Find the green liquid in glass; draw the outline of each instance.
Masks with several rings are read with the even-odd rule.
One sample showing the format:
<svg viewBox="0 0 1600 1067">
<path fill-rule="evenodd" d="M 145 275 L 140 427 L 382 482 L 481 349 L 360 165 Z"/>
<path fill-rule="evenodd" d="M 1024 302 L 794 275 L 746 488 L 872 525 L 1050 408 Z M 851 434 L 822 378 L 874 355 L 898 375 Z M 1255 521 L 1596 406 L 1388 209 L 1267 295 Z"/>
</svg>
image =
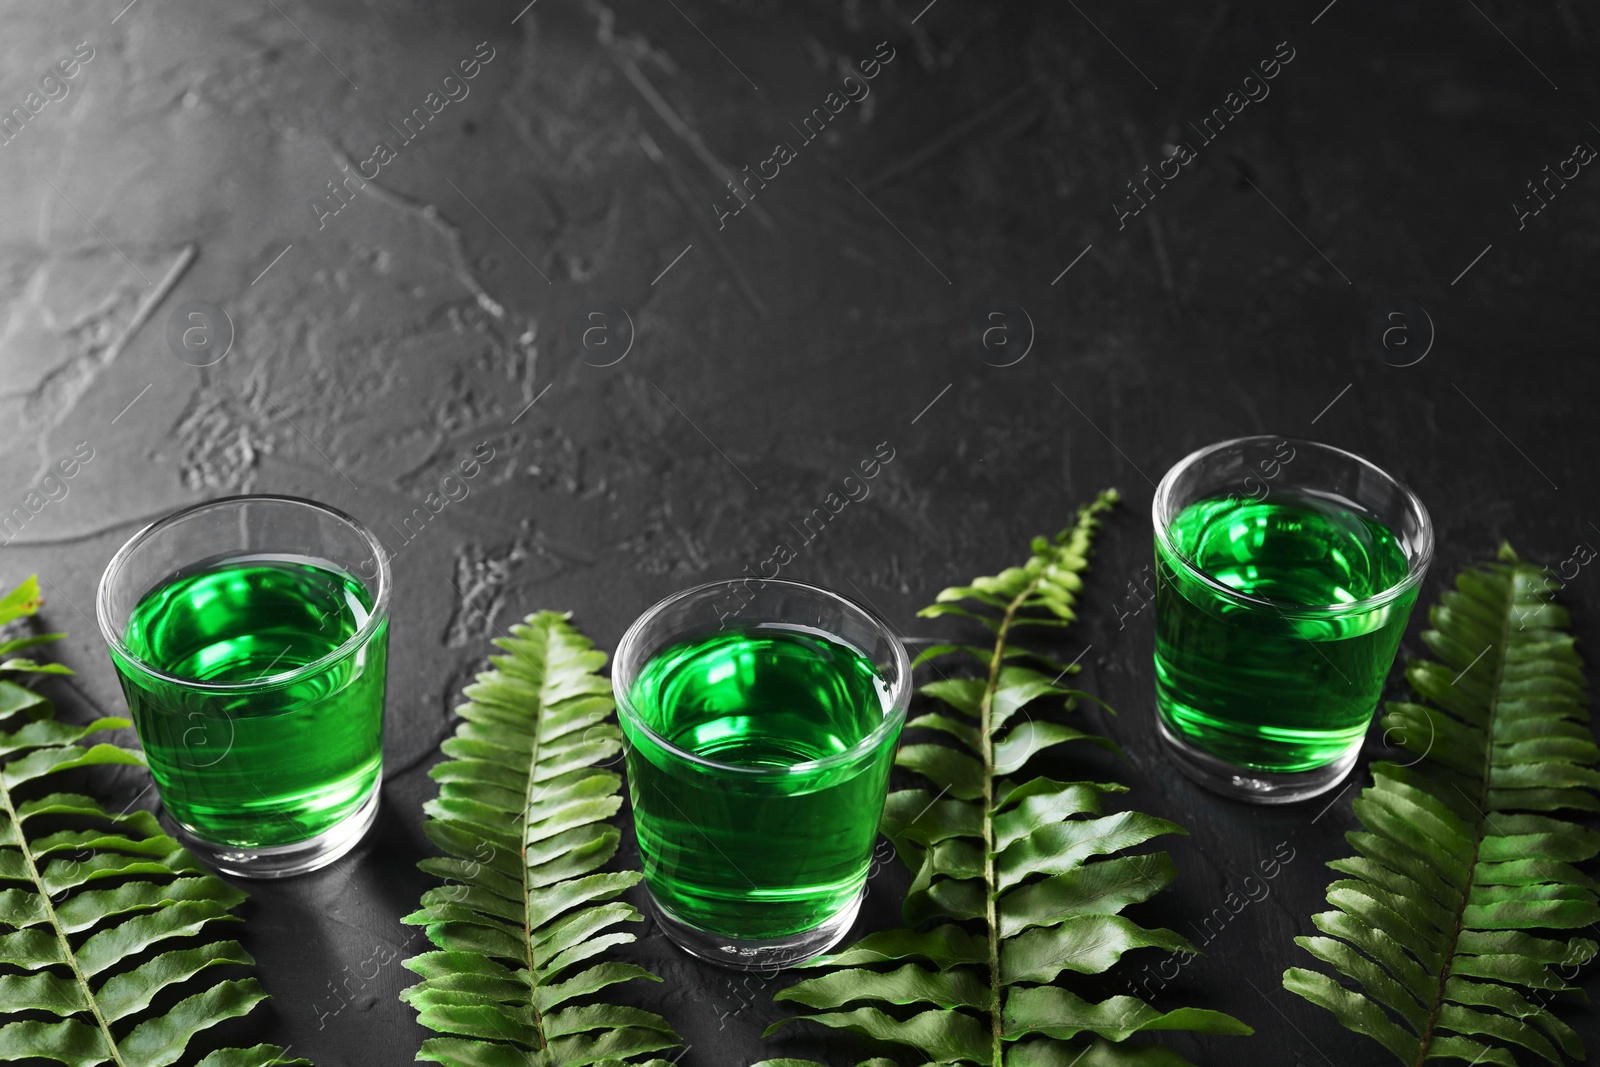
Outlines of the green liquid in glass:
<svg viewBox="0 0 1600 1067">
<path fill-rule="evenodd" d="M 1296 773 L 1328 765 L 1357 746 L 1368 727 L 1417 594 L 1415 586 L 1384 605 L 1354 611 L 1338 609 L 1390 589 L 1407 577 L 1409 560 L 1393 532 L 1372 518 L 1326 498 L 1286 490 L 1260 502 L 1216 497 L 1188 505 L 1171 522 L 1168 536 L 1178 553 L 1212 580 L 1260 602 L 1240 605 L 1189 572 L 1157 541 L 1156 632 L 1155 660 L 1158 710 L 1166 726 L 1184 742 L 1234 764 L 1271 773 Z"/>
<path fill-rule="evenodd" d="M 266 847 L 303 841 L 331 828 L 366 802 L 380 775 L 387 623 L 365 643 L 290 684 L 250 684 L 318 661 L 343 645 L 370 618 L 371 599 L 362 583 L 325 565 L 294 557 L 220 560 L 191 569 L 145 595 L 132 612 L 123 639 L 131 652 L 165 674 L 195 682 L 242 685 L 238 690 L 203 690 L 148 676 L 113 655 L 151 771 L 170 815 L 201 839 L 241 847 Z"/>
<path fill-rule="evenodd" d="M 864 884 L 885 798 L 897 731 L 885 731 L 877 744 L 821 768 L 812 763 L 851 750 L 881 726 L 892 705 L 888 686 L 868 659 L 854 649 L 811 631 L 763 626 L 715 633 L 669 646 L 646 662 L 630 691 L 630 703 L 655 738 L 624 716 L 630 789 L 646 882 L 658 904 L 690 926 L 737 939 L 779 938 L 811 930 L 850 905 Z M 691 759 L 662 747 L 656 736 L 664 739 Z"/>
</svg>

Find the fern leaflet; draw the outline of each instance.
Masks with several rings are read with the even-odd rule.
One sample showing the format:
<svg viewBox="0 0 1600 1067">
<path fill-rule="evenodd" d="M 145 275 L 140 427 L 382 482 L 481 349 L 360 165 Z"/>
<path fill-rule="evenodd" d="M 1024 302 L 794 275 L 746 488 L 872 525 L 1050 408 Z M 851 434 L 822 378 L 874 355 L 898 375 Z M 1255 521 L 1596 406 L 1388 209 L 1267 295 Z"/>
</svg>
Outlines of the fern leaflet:
<svg viewBox="0 0 1600 1067">
<path fill-rule="evenodd" d="M 1600 920 L 1596 882 L 1574 866 L 1600 853 L 1600 835 L 1550 812 L 1600 810 L 1597 750 L 1588 722 L 1586 682 L 1564 609 L 1549 600 L 1546 575 L 1504 546 L 1497 561 L 1466 569 L 1431 611 L 1423 640 L 1438 660 L 1410 663 L 1405 675 L 1421 701 L 1390 703 L 1383 721 L 1389 735 L 1417 757 L 1409 763 L 1381 762 L 1373 766 L 1374 781 L 1353 804 L 1363 829 L 1346 835 L 1358 855 L 1328 864 L 1346 877 L 1330 884 L 1327 897 L 1335 909 L 1312 917 L 1322 935 L 1295 941 L 1349 984 L 1320 971 L 1295 966 L 1284 973 L 1285 987 L 1333 1013 L 1345 1027 L 1373 1038 L 1405 1065 L 1452 1059 L 1514 1067 L 1513 1045 L 1552 1063 L 1584 1055 L 1577 1035 L 1548 1009 L 1548 1003 L 1597 952 L 1594 940 L 1549 938 L 1540 933 L 1582 928 Z"/>
<path fill-rule="evenodd" d="M 831 972 L 784 989 L 776 996 L 820 1011 L 799 1018 L 913 1050 L 931 1062 L 989 1067 L 1174 1067 L 1187 1061 L 1160 1045 L 1122 1043 L 1132 1035 L 1169 1029 L 1245 1035 L 1251 1029 L 1222 1013 L 1188 1007 L 1162 1012 L 1133 996 L 1090 1001 L 1061 983 L 1063 974 L 1103 974 L 1127 952 L 1144 946 L 1193 952 L 1190 942 L 1169 930 L 1143 928 L 1121 912 L 1161 890 L 1175 875 L 1165 853 L 1121 854 L 1179 826 L 1135 811 L 1102 814 L 1103 798 L 1126 790 L 1119 784 L 1015 777 L 1036 755 L 1067 742 L 1084 741 L 1117 751 L 1113 742 L 1024 712 L 1037 701 L 1063 698 L 1069 708 L 1087 694 L 1057 684 L 1078 668 L 1014 643 L 1022 628 L 1070 625 L 1099 516 L 1118 499 L 1108 491 L 1079 512 L 1077 523 L 1052 538 L 1035 538 L 1027 563 L 943 592 L 921 616 L 955 615 L 976 620 L 994 633 L 993 646 L 939 645 L 924 651 L 918 663 L 956 652 L 977 662 L 982 676 L 934 681 L 919 689 L 951 710 L 924 714 L 906 724 L 942 733 L 954 743 L 908 743 L 897 756 L 899 765 L 929 779 L 938 790 L 912 789 L 890 794 L 883 829 L 916 875 L 903 908 L 910 927 L 870 934 L 852 947 L 813 963 Z M 763 1067 L 797 1067 L 805 1062 L 777 1060 Z"/>
<path fill-rule="evenodd" d="M 680 1042 L 664 1019 L 650 1012 L 594 1000 L 600 990 L 634 979 L 660 980 L 639 966 L 612 960 L 581 966 L 635 937 L 615 927 L 641 919 L 634 907 L 616 899 L 641 878 L 637 872 L 602 872 L 618 848 L 619 831 L 607 821 L 620 808 L 620 775 L 600 766 L 621 751 L 609 683 L 596 673 L 607 657 L 567 622 L 568 615 L 548 611 L 529 616 L 495 644 L 508 654 L 490 657 L 494 669 L 479 675 L 458 712 L 463 721 L 441 749 L 449 758 L 432 768 L 440 795 L 426 805 L 426 834 L 448 855 L 422 861 L 421 868 L 449 882 L 424 894 L 421 908 L 403 921 L 424 927 L 435 948 L 404 963 L 424 980 L 403 992 L 425 1026 L 443 1035 L 426 1040 L 418 1058 L 457 1067 L 616 1067 Z M 665 1067 L 666 1060 L 650 1059 L 646 1067 Z"/>
<path fill-rule="evenodd" d="M 308 1063 L 275 1046 L 217 1049 L 201 1057 L 188 1047 L 214 1025 L 248 1013 L 267 996 L 253 977 L 203 982 L 211 968 L 244 967 L 255 962 L 237 941 L 207 939 L 212 923 L 237 920 L 231 912 L 246 896 L 209 873 L 143 809 L 112 814 L 90 795 L 53 790 L 55 776 L 84 768 L 144 764 L 139 754 L 113 744 L 91 742 L 97 734 L 130 725 L 127 719 L 107 717 L 80 726 L 57 721 L 49 701 L 5 676 L 28 673 L 71 674 L 66 667 L 13 657 L 0 661 L 0 931 L 0 1046 L 0 1063 L 44 1061 L 76 1067 L 166 1067 L 179 1063 L 207 1067 L 264 1067 Z M 0 626 L 35 612 L 43 602 L 34 576 L 0 600 Z M 0 641 L 0 659 L 65 635 L 42 634 Z"/>
</svg>

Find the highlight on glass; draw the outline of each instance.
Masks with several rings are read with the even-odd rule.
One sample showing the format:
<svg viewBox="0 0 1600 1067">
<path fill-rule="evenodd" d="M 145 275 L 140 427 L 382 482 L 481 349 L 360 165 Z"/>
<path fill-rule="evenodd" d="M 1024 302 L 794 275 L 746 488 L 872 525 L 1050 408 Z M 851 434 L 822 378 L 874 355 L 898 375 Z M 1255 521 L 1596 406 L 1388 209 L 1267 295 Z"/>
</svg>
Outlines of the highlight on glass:
<svg viewBox="0 0 1600 1067">
<path fill-rule="evenodd" d="M 1340 782 L 1357 759 L 1433 551 L 1432 523 L 1420 499 L 1396 479 L 1358 455 L 1310 441 L 1257 435 L 1200 448 L 1170 468 L 1157 487 L 1153 505 L 1156 566 L 1155 672 L 1158 728 L 1181 769 L 1203 785 L 1230 796 L 1262 803 L 1286 803 L 1317 795 Z"/>
<path fill-rule="evenodd" d="M 889 626 L 873 613 L 828 590 L 790 581 L 755 579 L 704 584 L 663 600 L 640 617 L 623 637 L 614 660 L 613 683 L 624 737 L 629 784 L 646 888 L 665 932 L 687 952 L 731 968 L 753 970 L 793 965 L 827 950 L 847 933 L 860 904 L 887 791 L 889 773 L 910 696 L 911 669 L 906 651 Z"/>
<path fill-rule="evenodd" d="M 312 501 L 282 496 L 240 496 L 195 505 L 156 522 L 134 535 L 111 559 L 97 592 L 98 617 L 164 809 L 189 849 L 224 872 L 251 877 L 285 877 L 322 867 L 352 849 L 376 819 L 381 775 L 390 566 L 382 545 L 351 516 Z"/>
</svg>

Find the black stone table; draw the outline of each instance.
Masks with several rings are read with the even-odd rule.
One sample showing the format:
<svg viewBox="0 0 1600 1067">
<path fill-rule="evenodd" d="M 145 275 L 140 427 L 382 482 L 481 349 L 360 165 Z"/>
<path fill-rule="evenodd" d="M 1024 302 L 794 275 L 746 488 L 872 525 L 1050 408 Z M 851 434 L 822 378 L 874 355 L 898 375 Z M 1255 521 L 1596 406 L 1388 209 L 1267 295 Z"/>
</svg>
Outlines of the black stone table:
<svg viewBox="0 0 1600 1067">
<path fill-rule="evenodd" d="M 79 675 L 50 689 L 68 714 L 121 711 L 121 698 L 92 618 L 95 582 L 114 549 L 141 524 L 189 502 L 242 491 L 298 494 L 332 502 L 378 529 L 396 555 L 382 823 L 359 852 L 317 875 L 253 887 L 243 935 L 274 998 L 249 1031 L 329 1066 L 409 1063 L 425 1034 L 396 996 L 422 940 L 398 922 L 425 889 L 420 807 L 456 698 L 504 627 L 536 608 L 567 609 L 608 650 L 639 611 L 676 588 L 758 567 L 856 463 L 883 444 L 895 458 L 782 572 L 872 603 L 911 638 L 938 632 L 913 614 L 943 586 L 1008 565 L 1105 485 L 1126 496 L 1103 535 L 1067 655 L 1082 654 L 1082 684 L 1122 713 L 1084 715 L 1130 751 L 1130 802 L 1193 831 L 1170 845 L 1180 881 L 1143 915 L 1208 943 L 1156 998 L 1224 1009 L 1257 1026 L 1255 1039 L 1173 1040 L 1198 1063 L 1379 1065 L 1387 1055 L 1278 986 L 1353 825 L 1349 792 L 1285 809 L 1259 810 L 1204 795 L 1163 762 L 1152 727 L 1151 617 L 1132 596 L 1150 559 L 1151 483 L 1195 446 L 1252 432 L 1312 437 L 1359 451 L 1408 480 L 1433 512 L 1440 550 L 1422 595 L 1508 538 L 1528 559 L 1556 566 L 1598 531 L 1594 259 L 1600 244 L 1596 56 L 1600 17 L 1579 4 L 1371 2 L 1050 3 L 505 0 L 428 3 L 9 0 L 0 16 L 0 419 L 8 437 L 0 510 L 22 506 L 58 458 L 89 457 L 3 540 L 3 579 L 46 578 L 48 628 L 72 631 L 58 653 Z M 722 1067 L 787 1053 L 851 1063 L 858 1047 L 801 1025 L 763 1044 L 772 986 L 692 963 L 646 926 L 637 954 L 669 978 L 637 1002 L 666 1009 L 690 1045 L 681 1064 Z M 1564 591 L 1584 647 L 1594 648 L 1600 579 L 1586 566 Z M 1275 854 L 1286 859 L 1265 898 L 1196 933 Z M 874 882 L 862 924 L 891 922 L 901 882 L 891 869 Z M 460 500 L 427 502 L 462 459 L 493 452 Z M 1576 1009 L 1567 1014 L 1600 1056 L 1600 1026 Z"/>
</svg>

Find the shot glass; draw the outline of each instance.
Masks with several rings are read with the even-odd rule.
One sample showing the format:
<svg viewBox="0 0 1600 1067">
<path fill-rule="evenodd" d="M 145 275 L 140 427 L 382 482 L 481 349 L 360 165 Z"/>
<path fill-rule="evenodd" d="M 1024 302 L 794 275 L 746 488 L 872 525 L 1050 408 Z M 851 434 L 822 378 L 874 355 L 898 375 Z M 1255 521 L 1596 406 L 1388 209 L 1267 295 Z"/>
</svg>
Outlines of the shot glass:
<svg viewBox="0 0 1600 1067">
<path fill-rule="evenodd" d="M 1179 767 L 1200 784 L 1225 795 L 1269 805 L 1316 796 L 1336 785 L 1354 765 L 1432 555 L 1433 533 L 1428 513 L 1416 495 L 1390 475 L 1358 455 L 1311 441 L 1261 436 L 1222 441 L 1192 453 L 1169 469 L 1156 489 L 1153 507 L 1156 567 L 1155 668 L 1158 727 Z"/>
<path fill-rule="evenodd" d="M 174 513 L 137 533 L 112 557 L 99 586 L 96 611 L 166 815 L 190 850 L 224 872 L 249 877 L 281 877 L 317 869 L 351 850 L 376 820 L 381 773 L 390 569 L 382 544 L 351 516 L 312 501 L 283 496 L 240 496 L 203 503 Z"/>
<path fill-rule="evenodd" d="M 804 961 L 835 945 L 847 932 L 859 907 L 886 797 L 889 774 L 910 695 L 910 665 L 904 646 L 880 617 L 833 592 L 788 580 L 712 582 L 668 597 L 644 613 L 623 636 L 614 662 L 613 683 L 624 739 L 630 793 L 646 888 L 665 933 L 694 956 L 738 970 L 775 969 Z"/>
</svg>

